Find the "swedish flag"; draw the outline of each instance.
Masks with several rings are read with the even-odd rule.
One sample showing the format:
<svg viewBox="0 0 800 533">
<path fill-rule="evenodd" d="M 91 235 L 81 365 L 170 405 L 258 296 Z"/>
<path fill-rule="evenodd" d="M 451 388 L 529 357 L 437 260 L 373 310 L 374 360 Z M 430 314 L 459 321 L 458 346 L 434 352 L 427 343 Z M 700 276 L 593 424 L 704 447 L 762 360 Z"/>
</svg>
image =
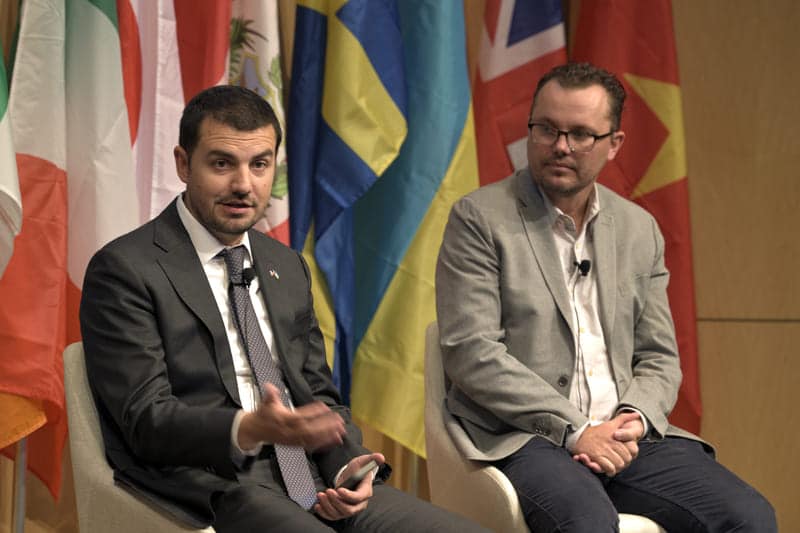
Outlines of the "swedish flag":
<svg viewBox="0 0 800 533">
<path fill-rule="evenodd" d="M 433 279 L 436 258 L 448 212 L 454 200 L 477 186 L 478 180 L 465 45 L 463 6 L 461 0 L 354 0 L 298 3 L 288 131 L 292 242 L 297 249 L 314 246 L 314 258 L 328 285 L 335 320 L 334 377 L 347 398 L 350 391 L 355 415 L 419 454 L 424 456 L 423 411 L 424 328 L 435 319 Z M 326 326 L 325 302 L 315 293 L 321 323 Z M 313 225 L 313 238 L 306 238 Z"/>
<path fill-rule="evenodd" d="M 292 245 L 302 250 L 313 221 L 316 260 L 325 276 L 334 304 L 336 319 L 334 358 L 334 379 L 348 401 L 353 352 L 353 312 L 355 292 L 355 262 L 353 248 L 353 206 L 396 158 L 407 132 L 405 113 L 406 100 L 400 32 L 395 2 L 390 1 L 330 1 L 298 2 L 287 143 L 290 174 L 290 217 Z"/>
</svg>

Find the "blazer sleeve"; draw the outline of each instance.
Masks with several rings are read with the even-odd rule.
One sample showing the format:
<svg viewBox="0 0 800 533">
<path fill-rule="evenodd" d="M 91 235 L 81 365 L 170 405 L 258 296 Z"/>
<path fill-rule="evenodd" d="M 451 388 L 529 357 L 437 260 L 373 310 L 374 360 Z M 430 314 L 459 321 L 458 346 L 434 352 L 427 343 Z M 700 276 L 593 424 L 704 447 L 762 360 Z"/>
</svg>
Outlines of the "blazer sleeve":
<svg viewBox="0 0 800 533">
<path fill-rule="evenodd" d="M 655 220 L 650 217 L 649 235 L 652 245 L 642 248 L 655 250 L 650 258 L 651 267 L 649 272 L 637 277 L 638 285 L 633 292 L 640 295 L 640 310 L 633 324 L 632 380 L 628 386 L 621 391 L 620 407 L 633 407 L 643 413 L 652 427 L 649 434 L 658 437 L 665 435 L 669 423 L 667 419 L 676 401 L 682 377 L 673 323 L 667 293 L 669 274 L 664 263 L 664 240 Z"/>
<path fill-rule="evenodd" d="M 219 379 L 213 364 L 210 336 L 197 320 L 183 310 L 167 280 L 154 265 L 113 248 L 105 248 L 94 256 L 87 269 L 80 308 L 80 318 L 89 380 L 104 419 L 122 436 L 125 446 L 145 464 L 160 467 L 188 466 L 211 467 L 222 473 L 233 471 L 230 452 L 230 430 L 237 408 L 217 392 L 205 394 L 197 389 L 210 380 Z M 184 332 L 184 338 L 178 339 L 186 348 L 168 365 L 163 336 L 179 331 Z M 173 297 L 173 316 L 163 312 L 164 300 Z M 174 383 L 179 372 L 187 375 L 177 392 Z M 179 330 L 170 321 L 183 322 Z"/>
</svg>

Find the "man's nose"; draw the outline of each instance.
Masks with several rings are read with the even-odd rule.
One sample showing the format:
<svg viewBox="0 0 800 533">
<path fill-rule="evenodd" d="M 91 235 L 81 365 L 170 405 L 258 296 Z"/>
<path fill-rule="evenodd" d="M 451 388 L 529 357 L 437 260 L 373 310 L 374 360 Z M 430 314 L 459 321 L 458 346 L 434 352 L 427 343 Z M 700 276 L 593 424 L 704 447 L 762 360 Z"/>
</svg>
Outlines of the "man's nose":
<svg viewBox="0 0 800 533">
<path fill-rule="evenodd" d="M 239 194 L 246 194 L 250 192 L 252 185 L 252 179 L 249 167 L 247 166 L 242 166 L 237 168 L 232 178 L 231 187 L 233 191 Z"/>
<path fill-rule="evenodd" d="M 554 150 L 560 153 L 571 153 L 572 151 L 568 141 L 567 132 L 558 131 L 556 139 L 552 146 Z"/>
</svg>

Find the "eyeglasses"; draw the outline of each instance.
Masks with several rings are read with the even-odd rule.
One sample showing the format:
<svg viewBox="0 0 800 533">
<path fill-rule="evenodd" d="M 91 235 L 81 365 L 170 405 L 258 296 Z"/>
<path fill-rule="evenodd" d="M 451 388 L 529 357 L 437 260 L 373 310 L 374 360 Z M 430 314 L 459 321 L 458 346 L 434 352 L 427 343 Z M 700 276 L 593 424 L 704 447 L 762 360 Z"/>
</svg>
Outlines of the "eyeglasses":
<svg viewBox="0 0 800 533">
<path fill-rule="evenodd" d="M 559 138 L 563 134 L 571 151 L 576 152 L 583 153 L 591 151 L 597 141 L 610 136 L 615 132 L 614 130 L 602 135 L 597 135 L 581 130 L 563 131 L 544 124 L 529 122 L 528 127 L 531 133 L 531 138 L 534 143 L 551 146 L 557 143 Z"/>
</svg>

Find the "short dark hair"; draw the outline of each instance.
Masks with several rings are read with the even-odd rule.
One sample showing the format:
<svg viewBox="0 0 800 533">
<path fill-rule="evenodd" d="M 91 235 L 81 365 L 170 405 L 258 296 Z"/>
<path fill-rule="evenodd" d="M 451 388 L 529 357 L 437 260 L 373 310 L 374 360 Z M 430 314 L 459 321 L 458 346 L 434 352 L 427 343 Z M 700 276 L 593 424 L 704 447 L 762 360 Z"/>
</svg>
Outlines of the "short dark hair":
<svg viewBox="0 0 800 533">
<path fill-rule="evenodd" d="M 186 152 L 189 158 L 197 145 L 200 127 L 204 119 L 209 117 L 218 122 L 240 131 L 251 131 L 271 125 L 274 129 L 276 134 L 276 153 L 282 138 L 282 131 L 278 118 L 270 104 L 259 95 L 251 90 L 246 88 L 230 85 L 219 85 L 204 90 L 193 97 L 184 109 L 179 126 L 179 144 Z"/>
<path fill-rule="evenodd" d="M 609 97 L 610 109 L 610 117 L 612 124 L 612 131 L 617 131 L 620 126 L 622 112 L 626 94 L 624 87 L 615 75 L 604 69 L 587 62 L 576 63 L 572 62 L 553 68 L 540 79 L 535 91 L 531 108 L 531 114 L 538 95 L 543 86 L 551 80 L 555 80 L 564 88 L 583 88 L 598 84 L 605 89 Z"/>
</svg>

